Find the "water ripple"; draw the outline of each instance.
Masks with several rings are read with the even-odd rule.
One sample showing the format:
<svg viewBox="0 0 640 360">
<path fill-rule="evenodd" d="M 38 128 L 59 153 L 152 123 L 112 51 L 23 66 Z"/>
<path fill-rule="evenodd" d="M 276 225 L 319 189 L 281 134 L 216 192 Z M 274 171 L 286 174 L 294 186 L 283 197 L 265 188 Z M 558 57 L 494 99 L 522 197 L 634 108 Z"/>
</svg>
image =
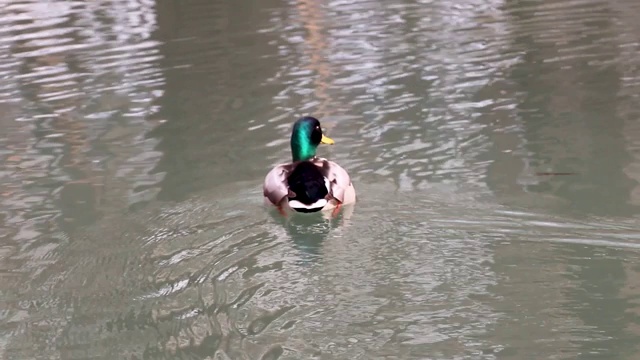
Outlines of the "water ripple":
<svg viewBox="0 0 640 360">
<path fill-rule="evenodd" d="M 60 251 L 74 241 L 68 234 L 81 223 L 91 223 L 107 213 L 120 212 L 151 193 L 163 174 L 150 174 L 159 155 L 154 150 L 156 141 L 140 139 L 156 125 L 147 119 L 156 111 L 152 104 L 164 82 L 158 63 L 160 59 L 157 41 L 152 41 L 149 36 L 155 25 L 154 4 L 148 1 L 128 2 L 128 11 L 122 12 L 123 1 L 78 2 L 74 1 L 55 1 L 44 4 L 37 1 L 2 1 L 0 5 L 0 18 L 3 25 L 0 35 L 0 106 L 3 110 L 1 144 L 0 189 L 2 241 L 2 272 L 7 274 L 12 290 L 3 295 L 3 303 L 12 303 L 11 315 L 3 325 L 2 338 L 7 334 L 28 333 L 32 330 L 50 326 L 57 328 L 50 334 L 62 340 L 75 334 L 61 332 L 67 320 L 65 316 L 54 319 L 32 317 L 28 326 L 23 317 L 34 307 L 47 311 L 73 302 L 74 296 L 33 298 L 33 302 L 17 301 L 27 291 L 54 291 L 55 284 L 67 276 L 73 277 L 88 264 L 126 269 L 128 261 L 119 258 L 124 253 L 115 249 L 98 260 L 84 253 L 54 276 L 51 272 L 66 256 Z M 77 283 L 97 281 L 106 274 L 92 273 L 85 276 Z M 88 324 L 81 322 L 77 336 L 86 338 L 87 333 L 81 330 Z M 98 297 L 108 290 L 97 289 L 88 299 Z M 126 181 L 119 180 L 118 175 L 125 175 Z"/>
</svg>

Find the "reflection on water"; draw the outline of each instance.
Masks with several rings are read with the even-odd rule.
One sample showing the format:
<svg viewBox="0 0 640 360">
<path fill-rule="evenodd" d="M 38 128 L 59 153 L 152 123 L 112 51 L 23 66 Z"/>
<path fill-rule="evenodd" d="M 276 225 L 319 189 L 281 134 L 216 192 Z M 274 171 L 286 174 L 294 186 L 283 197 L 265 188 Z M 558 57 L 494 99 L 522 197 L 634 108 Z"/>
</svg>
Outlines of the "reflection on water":
<svg viewBox="0 0 640 360">
<path fill-rule="evenodd" d="M 638 292 L 640 157 L 638 114 L 638 3 L 628 0 L 529 1 L 525 2 L 479 1 L 271 0 L 262 2 L 109 0 L 86 2 L 0 1 L 0 149 L 0 350 L 2 358 L 245 359 L 444 358 L 448 359 L 597 358 L 637 359 L 640 334 Z M 319 116 L 337 145 L 320 150 L 346 167 L 357 184 L 360 202 L 334 220 L 317 214 L 284 219 L 261 207 L 260 183 L 271 165 L 289 159 L 288 136 L 295 117 L 308 114 Z"/>
</svg>

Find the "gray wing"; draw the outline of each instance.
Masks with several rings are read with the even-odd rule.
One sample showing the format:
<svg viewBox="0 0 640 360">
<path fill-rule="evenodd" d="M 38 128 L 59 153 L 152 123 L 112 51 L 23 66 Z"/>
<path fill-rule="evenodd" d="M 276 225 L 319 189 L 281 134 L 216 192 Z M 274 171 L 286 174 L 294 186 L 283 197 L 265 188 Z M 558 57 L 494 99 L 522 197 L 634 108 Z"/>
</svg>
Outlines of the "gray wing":
<svg viewBox="0 0 640 360">
<path fill-rule="evenodd" d="M 344 202 L 344 198 L 346 190 L 351 184 L 350 176 L 348 174 L 345 169 L 336 163 L 323 158 L 318 158 L 316 164 L 319 166 L 321 166 L 325 175 L 328 179 L 331 185 L 331 190 L 332 196 L 341 202 Z"/>
<path fill-rule="evenodd" d="M 281 164 L 276 166 L 266 175 L 263 186 L 263 195 L 268 198 L 270 202 L 276 205 L 280 204 L 283 198 L 287 196 L 289 191 L 286 180 L 290 170 L 290 166 L 287 164 Z"/>
</svg>

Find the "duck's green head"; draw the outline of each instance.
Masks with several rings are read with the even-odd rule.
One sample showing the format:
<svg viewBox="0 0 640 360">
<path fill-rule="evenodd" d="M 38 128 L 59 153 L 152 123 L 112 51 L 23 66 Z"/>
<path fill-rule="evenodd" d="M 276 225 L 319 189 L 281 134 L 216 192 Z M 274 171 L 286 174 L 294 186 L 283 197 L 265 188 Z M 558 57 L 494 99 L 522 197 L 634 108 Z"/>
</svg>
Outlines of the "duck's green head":
<svg viewBox="0 0 640 360">
<path fill-rule="evenodd" d="M 334 144 L 333 140 L 323 135 L 319 120 L 313 117 L 308 116 L 298 119 L 295 123 L 292 132 L 290 145 L 292 153 L 293 161 L 303 161 L 308 160 L 315 156 L 317 147 L 320 143 L 327 144 Z"/>
</svg>

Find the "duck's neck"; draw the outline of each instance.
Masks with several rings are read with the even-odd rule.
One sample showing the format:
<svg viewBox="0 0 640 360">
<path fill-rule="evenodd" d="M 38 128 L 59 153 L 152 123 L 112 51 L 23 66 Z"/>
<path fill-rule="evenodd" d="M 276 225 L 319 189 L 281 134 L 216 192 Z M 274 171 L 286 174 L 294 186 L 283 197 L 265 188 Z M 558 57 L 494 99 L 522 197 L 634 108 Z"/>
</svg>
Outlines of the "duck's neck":
<svg viewBox="0 0 640 360">
<path fill-rule="evenodd" d="M 306 161 L 312 159 L 316 154 L 317 145 L 316 147 L 308 140 L 308 136 L 306 137 L 302 134 L 297 136 L 296 135 L 292 136 L 291 143 L 291 149 L 293 161 Z"/>
</svg>

